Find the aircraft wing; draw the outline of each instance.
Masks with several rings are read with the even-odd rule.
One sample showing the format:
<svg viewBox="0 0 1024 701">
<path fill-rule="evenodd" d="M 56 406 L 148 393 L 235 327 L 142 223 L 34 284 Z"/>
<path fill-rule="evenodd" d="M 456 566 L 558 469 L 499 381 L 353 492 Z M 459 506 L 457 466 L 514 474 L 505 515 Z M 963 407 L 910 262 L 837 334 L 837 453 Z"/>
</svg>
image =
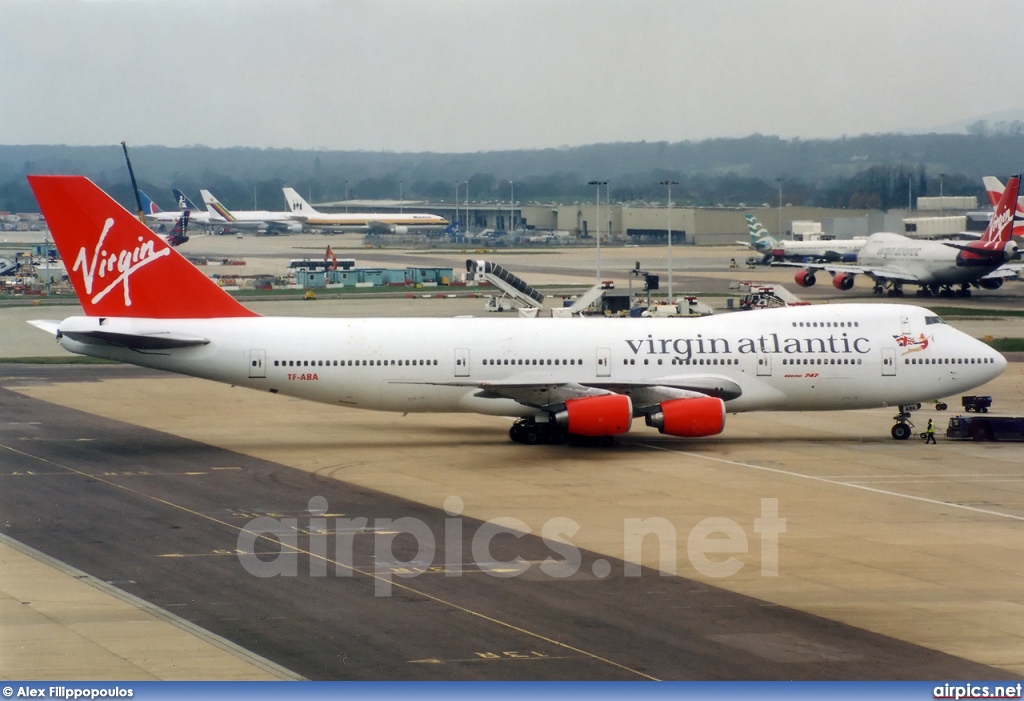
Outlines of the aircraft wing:
<svg viewBox="0 0 1024 701">
<path fill-rule="evenodd" d="M 510 382 L 461 382 L 443 383 L 447 386 L 477 387 L 482 391 L 476 396 L 511 399 L 527 406 L 540 409 L 549 409 L 572 399 L 611 394 L 623 394 L 631 396 L 635 408 L 641 410 L 668 400 L 706 396 L 717 397 L 725 401 L 737 398 L 743 393 L 740 385 L 727 377 L 715 375 L 674 375 L 637 382 L 621 381 L 617 382 L 529 384 Z"/>
<path fill-rule="evenodd" d="M 979 279 L 1004 279 L 1018 277 L 1022 270 L 1024 270 L 1024 264 L 1006 264 Z"/>
<path fill-rule="evenodd" d="M 797 267 L 813 271 L 824 270 L 833 275 L 844 273 L 866 275 L 874 280 L 886 280 L 895 282 L 915 284 L 919 281 L 918 277 L 900 268 L 889 266 L 862 266 L 851 264 L 818 263 L 806 264 L 782 261 L 784 262 L 773 262 L 772 266 Z"/>
</svg>

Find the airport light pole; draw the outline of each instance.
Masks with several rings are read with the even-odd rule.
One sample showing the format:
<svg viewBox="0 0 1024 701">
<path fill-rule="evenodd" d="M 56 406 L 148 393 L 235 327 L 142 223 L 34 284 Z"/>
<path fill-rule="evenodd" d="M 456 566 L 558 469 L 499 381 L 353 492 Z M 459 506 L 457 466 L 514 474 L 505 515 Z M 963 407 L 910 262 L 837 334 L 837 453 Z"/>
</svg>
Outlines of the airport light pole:
<svg viewBox="0 0 1024 701">
<path fill-rule="evenodd" d="M 511 180 L 509 180 L 510 190 L 510 210 L 509 231 L 510 233 L 515 230 L 514 221 L 514 182 Z"/>
<path fill-rule="evenodd" d="M 400 179 L 399 183 L 400 187 L 400 213 L 404 213 L 404 196 L 403 191 L 404 181 Z"/>
<path fill-rule="evenodd" d="M 944 177 L 944 173 L 940 173 L 940 217 L 944 216 L 944 196 L 943 191 Z"/>
<path fill-rule="evenodd" d="M 604 184 L 604 209 L 607 210 L 608 218 L 605 220 L 608 225 L 608 243 L 611 244 L 611 185 L 606 182 Z"/>
<path fill-rule="evenodd" d="M 345 208 L 346 214 L 349 210 L 349 181 L 345 179 L 344 183 L 345 191 Z"/>
<path fill-rule="evenodd" d="M 596 187 L 596 243 L 596 281 L 599 287 L 601 283 L 601 269 L 600 246 L 600 187 L 608 184 L 608 181 L 602 181 L 594 180 L 587 183 Z"/>
<path fill-rule="evenodd" d="M 672 208 L 671 189 L 672 185 L 679 185 L 678 181 L 669 180 L 659 182 L 667 187 L 667 231 L 668 253 L 668 303 L 673 305 L 673 271 L 672 248 Z"/>
<path fill-rule="evenodd" d="M 778 235 L 781 239 L 782 235 L 782 210 L 783 204 L 782 185 L 784 178 L 780 177 L 775 179 L 778 184 L 779 192 L 779 204 L 778 227 Z"/>
</svg>

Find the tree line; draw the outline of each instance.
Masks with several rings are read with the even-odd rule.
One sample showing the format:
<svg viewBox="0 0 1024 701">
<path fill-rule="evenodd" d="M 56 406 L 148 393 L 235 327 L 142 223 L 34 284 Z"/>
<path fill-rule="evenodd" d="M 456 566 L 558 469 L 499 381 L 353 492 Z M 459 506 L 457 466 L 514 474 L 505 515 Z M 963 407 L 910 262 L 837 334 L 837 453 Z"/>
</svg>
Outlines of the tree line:
<svg viewBox="0 0 1024 701">
<path fill-rule="evenodd" d="M 908 197 L 947 195 L 974 195 L 985 202 L 981 176 L 990 174 L 1004 178 L 1021 169 L 1024 150 L 1024 123 L 977 123 L 964 134 L 880 134 L 828 140 L 785 139 L 757 134 L 743 138 L 671 143 L 608 143 L 570 148 L 447 154 L 294 150 L 288 149 L 129 146 L 139 186 L 163 208 L 175 208 L 170 188 L 175 186 L 198 200 L 198 189 L 209 189 L 230 208 L 283 209 L 282 185 L 294 187 L 312 202 L 336 202 L 346 199 L 411 199 L 450 204 L 469 195 L 473 202 L 507 202 L 513 193 L 517 203 L 592 201 L 596 192 L 589 180 L 608 180 L 612 201 L 627 203 L 657 203 L 665 201 L 666 189 L 659 182 L 674 180 L 672 195 L 676 204 L 700 206 L 755 206 L 777 204 L 780 180 L 785 204 L 879 210 L 907 207 Z M 0 210 L 36 212 L 38 208 L 23 176 L 32 173 L 70 173 L 87 175 L 124 205 L 134 210 L 134 200 L 119 144 L 106 147 L 37 146 L 0 146 Z"/>
</svg>

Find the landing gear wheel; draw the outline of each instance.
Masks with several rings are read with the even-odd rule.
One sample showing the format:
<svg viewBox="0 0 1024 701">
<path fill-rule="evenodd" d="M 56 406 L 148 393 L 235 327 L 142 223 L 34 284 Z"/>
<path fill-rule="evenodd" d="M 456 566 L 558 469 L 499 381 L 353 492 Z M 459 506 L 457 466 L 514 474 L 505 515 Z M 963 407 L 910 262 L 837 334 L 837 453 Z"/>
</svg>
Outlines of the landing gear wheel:
<svg viewBox="0 0 1024 701">
<path fill-rule="evenodd" d="M 567 434 L 559 428 L 548 423 L 538 422 L 532 419 L 518 419 L 509 430 L 509 436 L 512 441 L 528 445 L 551 444 L 561 444 L 567 442 Z"/>
<path fill-rule="evenodd" d="M 946 403 L 942 402 L 938 402 L 935 407 L 937 411 L 945 411 L 948 407 Z"/>
<path fill-rule="evenodd" d="M 891 432 L 892 438 L 898 440 L 905 440 L 909 438 L 912 430 L 908 424 L 904 423 L 897 423 L 892 427 Z"/>
</svg>

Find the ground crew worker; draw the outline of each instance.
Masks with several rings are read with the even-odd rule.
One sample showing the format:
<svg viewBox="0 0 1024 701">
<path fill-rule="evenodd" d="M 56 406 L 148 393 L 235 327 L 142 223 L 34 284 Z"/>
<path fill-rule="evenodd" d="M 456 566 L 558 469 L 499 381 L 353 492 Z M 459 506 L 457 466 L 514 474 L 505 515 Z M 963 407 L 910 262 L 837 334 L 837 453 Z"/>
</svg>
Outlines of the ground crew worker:
<svg viewBox="0 0 1024 701">
<path fill-rule="evenodd" d="M 925 443 L 936 444 L 935 435 L 935 426 L 933 420 L 929 418 L 928 423 L 926 430 L 926 436 Z"/>
</svg>

